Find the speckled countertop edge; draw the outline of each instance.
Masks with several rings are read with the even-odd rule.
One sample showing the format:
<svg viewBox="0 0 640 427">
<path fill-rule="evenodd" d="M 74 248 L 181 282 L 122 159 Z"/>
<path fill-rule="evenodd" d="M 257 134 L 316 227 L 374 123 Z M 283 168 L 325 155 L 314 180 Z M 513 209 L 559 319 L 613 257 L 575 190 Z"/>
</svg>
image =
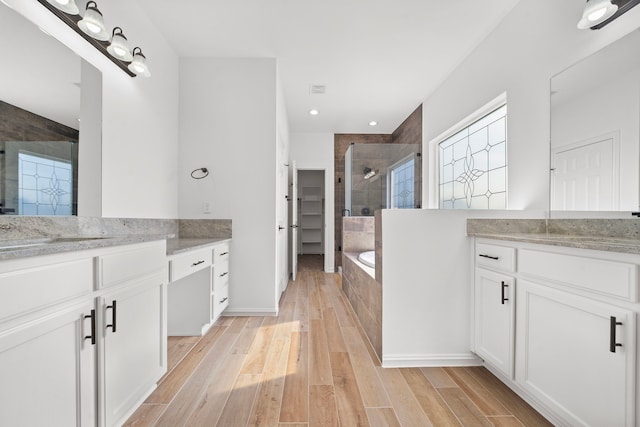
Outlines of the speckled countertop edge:
<svg viewBox="0 0 640 427">
<path fill-rule="evenodd" d="M 605 251 L 612 252 L 635 254 L 640 254 L 640 240 L 616 237 L 577 235 L 554 234 L 542 233 L 479 233 L 471 232 L 467 234 L 473 237 L 490 239 L 539 244 Z"/>
<path fill-rule="evenodd" d="M 70 236 L 76 240 L 64 242 L 54 242 L 20 248 L 14 248 L 0 249 L 0 260 L 9 260 L 30 257 L 49 255 L 61 253 L 95 249 L 161 240 L 167 239 L 165 235 L 130 235 L 128 236 L 100 236 L 98 237 L 86 236 Z M 28 239 L 12 241 L 10 243 L 29 243 Z M 44 239 L 33 239 L 35 243 Z M 86 241 L 82 238 L 86 237 Z"/>
<path fill-rule="evenodd" d="M 167 256 L 170 256 L 232 240 L 228 238 L 184 238 L 161 235 L 131 235 L 129 236 L 75 236 L 61 237 L 74 239 L 73 241 L 57 242 L 46 242 L 47 238 L 33 239 L 11 240 L 11 244 L 25 244 L 36 243 L 37 245 L 17 248 L 0 249 L 0 261 L 40 256 L 102 248 L 161 240 L 167 240 Z M 37 244 L 43 241 L 44 244 Z"/>
<path fill-rule="evenodd" d="M 230 241 L 232 239 L 226 238 L 186 238 L 176 237 L 167 239 L 167 256 L 170 256 L 202 248 L 205 248 L 217 244 Z"/>
</svg>

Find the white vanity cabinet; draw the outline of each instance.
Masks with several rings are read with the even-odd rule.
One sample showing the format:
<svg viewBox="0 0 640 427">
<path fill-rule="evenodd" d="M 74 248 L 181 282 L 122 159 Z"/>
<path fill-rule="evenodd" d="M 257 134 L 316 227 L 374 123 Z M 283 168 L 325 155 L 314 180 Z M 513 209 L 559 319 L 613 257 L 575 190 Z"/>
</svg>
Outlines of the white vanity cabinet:
<svg viewBox="0 0 640 427">
<path fill-rule="evenodd" d="M 166 246 L 164 241 L 136 244 L 0 261 L 0 426 L 112 426 L 122 424 L 154 387 L 156 382 L 166 372 Z"/>
<path fill-rule="evenodd" d="M 122 424 L 153 388 L 167 370 L 167 327 L 166 308 L 167 294 L 166 251 L 164 245 L 145 245 L 132 246 L 99 257 L 100 273 L 100 293 L 97 299 L 97 308 L 101 333 L 98 362 L 100 425 L 109 426 Z"/>
<path fill-rule="evenodd" d="M 95 363 L 97 333 L 95 311 L 91 294 L 93 286 L 93 260 L 75 256 L 49 256 L 27 262 L 23 259 L 0 262 L 0 426 L 36 426 L 43 425 L 86 426 L 95 425 L 96 417 L 95 392 L 96 388 Z"/>
<path fill-rule="evenodd" d="M 475 325 L 474 329 L 475 343 L 475 352 L 487 362 L 491 364 L 509 378 L 513 378 L 514 367 L 515 303 L 515 280 L 513 276 L 515 268 L 515 250 L 507 247 L 483 244 L 479 244 L 476 248 L 477 267 L 475 271 L 475 285 L 474 289 L 475 305 Z"/>
<path fill-rule="evenodd" d="M 224 309 L 228 306 L 229 290 L 229 240 L 191 250 L 183 251 L 169 256 L 169 266 L 171 282 L 168 289 L 168 335 L 173 336 L 203 336 L 219 317 Z"/>
<path fill-rule="evenodd" d="M 501 376 L 503 380 L 557 424 L 601 426 L 634 426 L 636 417 L 636 342 L 637 338 L 636 317 L 640 308 L 637 301 L 637 273 L 640 257 L 627 254 L 508 241 L 488 241 L 480 239 L 476 242 L 475 323 L 476 351 L 484 358 L 489 368 Z M 508 319 L 501 306 L 489 307 L 483 295 L 491 282 L 496 282 L 492 293 L 504 277 L 501 273 L 485 271 L 486 260 L 479 261 L 478 255 L 494 245 L 511 249 L 515 261 L 512 276 L 517 285 L 510 297 L 515 297 L 515 351 L 513 357 L 515 376 L 508 375 L 494 355 L 499 351 L 486 352 L 484 343 L 488 334 L 487 329 L 504 332 L 513 326 L 514 316 Z M 488 329 L 487 318 L 495 320 Z M 483 314 L 492 309 L 492 315 Z"/>
</svg>

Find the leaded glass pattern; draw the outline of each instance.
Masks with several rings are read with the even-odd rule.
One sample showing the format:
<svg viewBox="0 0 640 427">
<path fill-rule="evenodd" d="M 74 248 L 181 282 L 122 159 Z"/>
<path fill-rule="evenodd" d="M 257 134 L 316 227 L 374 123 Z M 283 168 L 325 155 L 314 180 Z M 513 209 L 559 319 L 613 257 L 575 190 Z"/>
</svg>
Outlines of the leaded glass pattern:
<svg viewBox="0 0 640 427">
<path fill-rule="evenodd" d="M 19 171 L 19 196 L 18 207 L 20 215 L 72 215 L 72 166 L 70 162 L 58 159 L 39 156 L 21 151 L 18 155 Z"/>
<path fill-rule="evenodd" d="M 414 195 L 415 171 L 415 162 L 414 158 L 410 158 L 391 168 L 390 167 L 391 187 L 391 208 L 410 209 L 415 207 Z"/>
<path fill-rule="evenodd" d="M 444 140 L 438 144 L 440 172 L 439 181 L 439 205 L 441 209 L 507 209 L 507 151 L 506 146 L 507 106 L 503 105 L 455 134 Z"/>
</svg>

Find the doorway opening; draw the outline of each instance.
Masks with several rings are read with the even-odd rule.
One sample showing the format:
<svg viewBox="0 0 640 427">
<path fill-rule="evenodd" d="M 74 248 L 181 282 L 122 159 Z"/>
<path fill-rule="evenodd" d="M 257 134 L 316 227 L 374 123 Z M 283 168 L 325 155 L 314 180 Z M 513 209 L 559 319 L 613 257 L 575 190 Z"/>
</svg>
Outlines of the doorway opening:
<svg viewBox="0 0 640 427">
<path fill-rule="evenodd" d="M 297 211 L 298 241 L 297 247 L 298 267 L 299 271 L 324 271 L 325 235 L 325 170 L 298 170 L 298 207 Z"/>
</svg>

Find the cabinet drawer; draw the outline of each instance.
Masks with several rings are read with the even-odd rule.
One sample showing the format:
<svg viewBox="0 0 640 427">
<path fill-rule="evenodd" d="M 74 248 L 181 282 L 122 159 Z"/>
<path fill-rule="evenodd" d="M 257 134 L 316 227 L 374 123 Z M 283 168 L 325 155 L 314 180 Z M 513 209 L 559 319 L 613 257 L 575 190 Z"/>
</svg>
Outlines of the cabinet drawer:
<svg viewBox="0 0 640 427">
<path fill-rule="evenodd" d="M 212 302 L 213 310 L 213 321 L 220 316 L 220 315 L 228 305 L 229 288 L 227 284 L 220 289 L 215 292 L 212 296 L 213 300 Z"/>
<path fill-rule="evenodd" d="M 31 311 L 59 302 L 67 300 L 90 293 L 93 289 L 94 279 L 94 267 L 93 258 L 88 258 L 41 266 L 33 268 L 13 271 L 0 274 L 0 320 Z"/>
<path fill-rule="evenodd" d="M 154 245 L 127 247 L 123 247 L 120 251 L 104 255 L 100 257 L 101 269 L 101 280 L 100 287 L 105 288 L 164 270 L 166 272 L 166 245 L 162 242 Z"/>
<path fill-rule="evenodd" d="M 583 256 L 579 256 L 522 249 L 519 254 L 518 261 L 518 269 L 521 274 L 544 279 L 564 285 L 626 300 L 637 301 L 637 265 Z"/>
<path fill-rule="evenodd" d="M 515 248 L 490 244 L 480 243 L 476 243 L 476 265 L 490 268 L 507 272 L 515 272 L 516 262 Z"/>
<path fill-rule="evenodd" d="M 213 263 L 216 264 L 223 261 L 228 261 L 229 255 L 229 243 L 226 243 L 215 246 L 213 252 Z"/>
<path fill-rule="evenodd" d="M 223 286 L 229 283 L 229 266 L 228 262 L 223 262 L 214 266 L 213 273 L 213 288 L 215 292 Z"/>
<path fill-rule="evenodd" d="M 186 253 L 175 258 L 170 261 L 170 280 L 172 282 L 189 275 L 195 272 L 211 266 L 212 258 L 211 249 L 203 249 Z"/>
</svg>

